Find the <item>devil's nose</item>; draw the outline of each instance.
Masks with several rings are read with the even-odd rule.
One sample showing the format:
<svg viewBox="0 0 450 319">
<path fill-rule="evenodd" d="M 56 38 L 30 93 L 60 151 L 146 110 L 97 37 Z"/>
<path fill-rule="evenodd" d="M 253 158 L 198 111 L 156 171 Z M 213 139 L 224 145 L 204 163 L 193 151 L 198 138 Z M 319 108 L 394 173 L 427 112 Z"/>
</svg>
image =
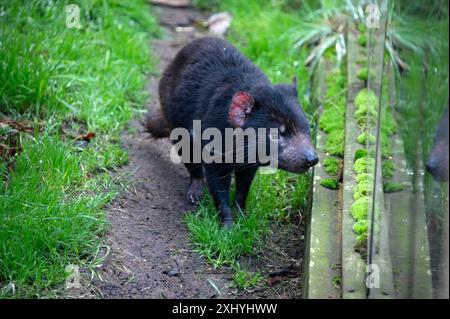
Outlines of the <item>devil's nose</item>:
<svg viewBox="0 0 450 319">
<path fill-rule="evenodd" d="M 309 152 L 306 157 L 306 165 L 309 167 L 311 167 L 317 164 L 319 160 L 319 159 L 316 153 L 312 151 L 313 152 Z"/>
</svg>

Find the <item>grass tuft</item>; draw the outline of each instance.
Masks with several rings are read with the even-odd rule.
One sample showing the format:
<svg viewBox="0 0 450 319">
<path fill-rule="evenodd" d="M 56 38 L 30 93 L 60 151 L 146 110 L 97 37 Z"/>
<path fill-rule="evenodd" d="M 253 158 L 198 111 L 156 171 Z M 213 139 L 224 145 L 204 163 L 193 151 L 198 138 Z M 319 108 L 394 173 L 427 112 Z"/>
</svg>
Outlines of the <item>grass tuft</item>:
<svg viewBox="0 0 450 319">
<path fill-rule="evenodd" d="M 97 1 L 30 1 L 10 0 L 6 6 L 1 6 L 0 25 L 0 113 L 20 122 L 25 119 L 42 123 L 42 130 L 33 137 L 24 134 L 21 138 L 23 152 L 15 158 L 13 170 L 7 170 L 5 164 L 0 165 L 1 184 L 0 189 L 0 294 L 3 286 L 14 287 L 15 294 L 7 293 L 4 297 L 41 296 L 65 279 L 65 267 L 69 264 L 84 265 L 98 249 L 107 224 L 105 213 L 101 208 L 117 194 L 118 189 L 109 173 L 129 160 L 127 154 L 118 144 L 118 134 L 144 104 L 147 97 L 144 89 L 147 76 L 154 64 L 150 54 L 149 39 L 159 34 L 156 20 L 151 13 L 146 1 L 101 0 Z M 81 29 L 67 29 L 65 5 L 79 4 Z M 95 137 L 87 145 L 74 138 L 91 131 Z"/>
</svg>

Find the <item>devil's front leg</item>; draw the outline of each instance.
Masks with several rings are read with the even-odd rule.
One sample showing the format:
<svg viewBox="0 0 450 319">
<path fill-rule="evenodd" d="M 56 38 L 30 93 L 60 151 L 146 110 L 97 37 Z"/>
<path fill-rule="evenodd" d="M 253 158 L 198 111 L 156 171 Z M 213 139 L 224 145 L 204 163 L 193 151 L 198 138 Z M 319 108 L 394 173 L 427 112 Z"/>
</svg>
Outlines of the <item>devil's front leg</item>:
<svg viewBox="0 0 450 319">
<path fill-rule="evenodd" d="M 203 196 L 203 171 L 202 164 L 185 163 L 186 168 L 187 168 L 190 175 L 190 180 L 189 187 L 187 193 L 187 199 L 195 205 L 199 205 L 200 201 Z"/>
<path fill-rule="evenodd" d="M 213 163 L 211 164 L 204 164 L 204 168 L 207 184 L 210 192 L 212 196 L 216 207 L 219 213 L 222 225 L 227 228 L 231 228 L 233 223 L 232 214 L 230 207 L 229 192 L 231 179 L 232 169 L 225 164 L 217 164 Z"/>
<path fill-rule="evenodd" d="M 235 173 L 236 183 L 236 194 L 235 198 L 236 204 L 241 211 L 245 209 L 247 197 L 249 192 L 250 187 L 255 175 L 257 170 L 257 166 L 244 166 L 244 167 L 236 169 Z"/>
</svg>

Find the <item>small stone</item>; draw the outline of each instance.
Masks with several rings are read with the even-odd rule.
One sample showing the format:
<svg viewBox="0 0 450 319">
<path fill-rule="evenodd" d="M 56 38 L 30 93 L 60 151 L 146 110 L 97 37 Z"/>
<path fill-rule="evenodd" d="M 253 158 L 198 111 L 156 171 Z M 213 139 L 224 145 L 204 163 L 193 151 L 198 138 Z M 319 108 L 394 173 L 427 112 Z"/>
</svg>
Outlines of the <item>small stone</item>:
<svg viewBox="0 0 450 319">
<path fill-rule="evenodd" d="M 163 273 L 171 277 L 179 276 L 179 272 L 177 268 L 175 267 L 174 267 L 169 270 L 163 271 Z"/>
</svg>

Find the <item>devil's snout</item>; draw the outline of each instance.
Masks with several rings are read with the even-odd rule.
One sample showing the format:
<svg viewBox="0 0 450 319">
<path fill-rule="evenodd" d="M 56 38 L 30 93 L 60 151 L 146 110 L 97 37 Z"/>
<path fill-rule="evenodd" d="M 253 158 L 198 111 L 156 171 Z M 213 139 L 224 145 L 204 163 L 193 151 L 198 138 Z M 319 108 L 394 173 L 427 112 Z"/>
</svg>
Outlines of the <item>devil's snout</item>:
<svg viewBox="0 0 450 319">
<path fill-rule="evenodd" d="M 311 150 L 307 152 L 305 158 L 305 165 L 309 167 L 312 167 L 318 163 L 319 159 L 319 158 L 315 151 L 313 150 Z"/>
</svg>

